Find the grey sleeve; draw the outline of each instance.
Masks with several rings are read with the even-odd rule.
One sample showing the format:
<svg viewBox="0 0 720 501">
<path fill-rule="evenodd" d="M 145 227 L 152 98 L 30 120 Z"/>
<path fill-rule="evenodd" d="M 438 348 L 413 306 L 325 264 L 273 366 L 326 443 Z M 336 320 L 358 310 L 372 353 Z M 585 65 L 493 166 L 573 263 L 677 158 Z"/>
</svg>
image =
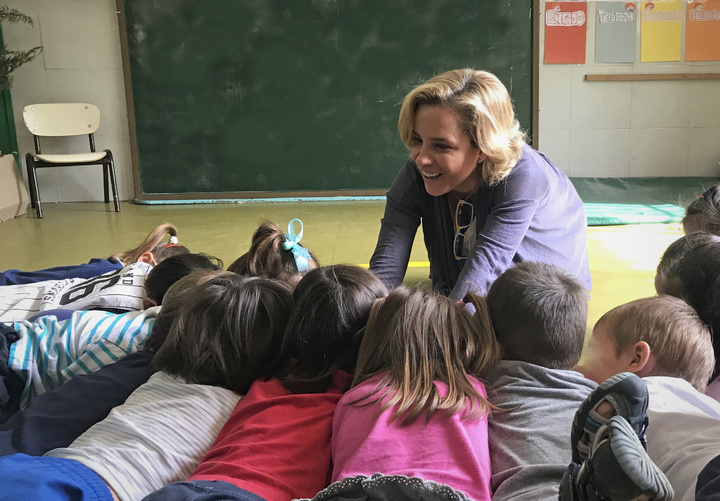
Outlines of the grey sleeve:
<svg viewBox="0 0 720 501">
<path fill-rule="evenodd" d="M 409 160 L 404 168 L 400 171 L 387 194 L 385 211 L 376 247 L 370 262 L 370 270 L 390 289 L 396 287 L 401 284 L 407 268 L 414 239 L 421 220 L 421 214 L 418 188 L 411 177 L 413 166 Z"/>
</svg>

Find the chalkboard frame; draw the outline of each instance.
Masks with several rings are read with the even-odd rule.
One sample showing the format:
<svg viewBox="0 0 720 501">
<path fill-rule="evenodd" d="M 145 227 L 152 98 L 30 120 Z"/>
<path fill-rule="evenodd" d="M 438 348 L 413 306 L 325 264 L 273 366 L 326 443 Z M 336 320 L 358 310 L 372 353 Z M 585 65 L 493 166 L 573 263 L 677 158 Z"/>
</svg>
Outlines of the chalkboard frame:
<svg viewBox="0 0 720 501">
<path fill-rule="evenodd" d="M 172 193 L 143 193 L 139 164 L 138 138 L 132 82 L 127 25 L 124 0 L 116 0 L 127 111 L 128 115 L 132 168 L 136 203 L 155 203 L 231 201 L 270 199 L 292 199 L 307 200 L 333 198 L 344 199 L 384 197 L 387 189 L 359 190 L 320 190 L 276 191 L 236 191 L 214 192 Z M 538 149 L 537 135 L 539 128 L 539 78 L 541 13 L 539 0 L 532 0 L 532 33 L 531 118 L 531 129 L 528 142 Z"/>
</svg>

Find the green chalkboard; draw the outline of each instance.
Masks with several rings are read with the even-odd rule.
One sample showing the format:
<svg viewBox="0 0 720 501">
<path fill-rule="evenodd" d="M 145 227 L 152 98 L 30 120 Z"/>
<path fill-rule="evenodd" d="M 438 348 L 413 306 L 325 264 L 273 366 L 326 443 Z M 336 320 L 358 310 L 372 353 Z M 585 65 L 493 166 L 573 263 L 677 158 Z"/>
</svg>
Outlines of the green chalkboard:
<svg viewBox="0 0 720 501">
<path fill-rule="evenodd" d="M 408 155 L 395 130 L 401 100 L 413 86 L 442 71 L 462 67 L 484 68 L 498 75 L 511 92 L 522 127 L 531 133 L 532 59 L 532 0 L 328 0 L 127 0 L 119 3 L 124 11 L 136 138 L 137 174 L 143 195 L 364 190 L 387 189 Z"/>
</svg>

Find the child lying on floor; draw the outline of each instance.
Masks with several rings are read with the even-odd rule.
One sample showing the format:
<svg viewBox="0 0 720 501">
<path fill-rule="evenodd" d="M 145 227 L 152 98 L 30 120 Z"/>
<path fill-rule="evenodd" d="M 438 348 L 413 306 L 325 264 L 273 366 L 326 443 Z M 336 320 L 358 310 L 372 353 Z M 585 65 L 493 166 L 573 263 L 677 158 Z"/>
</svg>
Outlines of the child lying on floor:
<svg viewBox="0 0 720 501">
<path fill-rule="evenodd" d="M 706 496 L 720 492 L 720 403 L 703 394 L 715 364 L 710 333 L 693 308 L 678 298 L 662 295 L 633 301 L 610 310 L 598 321 L 588 342 L 577 370 L 596 382 L 601 382 L 617 373 L 628 371 L 641 377 L 649 392 L 647 454 L 669 479 L 678 500 L 696 500 L 717 499 Z"/>
<path fill-rule="evenodd" d="M 265 279 L 243 278 L 231 273 L 225 273 L 204 283 L 195 290 L 188 306 L 174 321 L 167 339 L 155 356 L 154 363 L 160 371 L 134 392 L 123 405 L 114 409 L 107 418 L 89 429 L 67 448 L 53 450 L 41 458 L 17 454 L 0 458 L 0 476 L 3 480 L 1 499 L 75 499 L 78 491 L 102 500 L 119 499 L 125 501 L 139 499 L 172 481 L 187 477 L 210 446 L 234 407 L 256 378 L 265 376 L 279 349 L 284 329 L 293 307 L 292 295 L 286 286 Z"/>
</svg>

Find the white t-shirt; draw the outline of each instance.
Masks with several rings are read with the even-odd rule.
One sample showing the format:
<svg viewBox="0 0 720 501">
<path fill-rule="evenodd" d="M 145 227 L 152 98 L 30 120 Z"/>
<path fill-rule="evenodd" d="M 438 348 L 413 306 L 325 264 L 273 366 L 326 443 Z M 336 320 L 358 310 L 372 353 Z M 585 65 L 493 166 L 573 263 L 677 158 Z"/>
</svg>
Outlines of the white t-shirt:
<svg viewBox="0 0 720 501">
<path fill-rule="evenodd" d="M 0 287 L 0 322 L 24 321 L 30 318 L 39 312 L 55 309 L 84 310 L 97 309 L 127 311 L 143 310 L 143 300 L 146 296 L 144 288 L 146 274 L 152 269 L 152 265 L 140 262 L 90 279 L 78 278 L 45 281 L 29 284 Z"/>
<path fill-rule="evenodd" d="M 720 454 L 720 403 L 696 390 L 686 381 L 679 378 L 654 376 L 643 378 L 649 393 L 649 423 L 647 435 L 648 454 L 658 467 L 665 473 L 675 492 L 675 501 L 694 501 L 697 476 L 708 462 Z"/>
<path fill-rule="evenodd" d="M 111 487 L 122 501 L 139 500 L 170 483 L 188 478 L 212 444 L 241 397 L 230 390 L 210 385 L 191 384 L 162 372 L 158 372 L 131 394 L 123 405 L 114 408 L 104 420 L 94 425 L 67 447 L 52 450 L 44 455 L 76 460 L 93 470 Z"/>
</svg>

